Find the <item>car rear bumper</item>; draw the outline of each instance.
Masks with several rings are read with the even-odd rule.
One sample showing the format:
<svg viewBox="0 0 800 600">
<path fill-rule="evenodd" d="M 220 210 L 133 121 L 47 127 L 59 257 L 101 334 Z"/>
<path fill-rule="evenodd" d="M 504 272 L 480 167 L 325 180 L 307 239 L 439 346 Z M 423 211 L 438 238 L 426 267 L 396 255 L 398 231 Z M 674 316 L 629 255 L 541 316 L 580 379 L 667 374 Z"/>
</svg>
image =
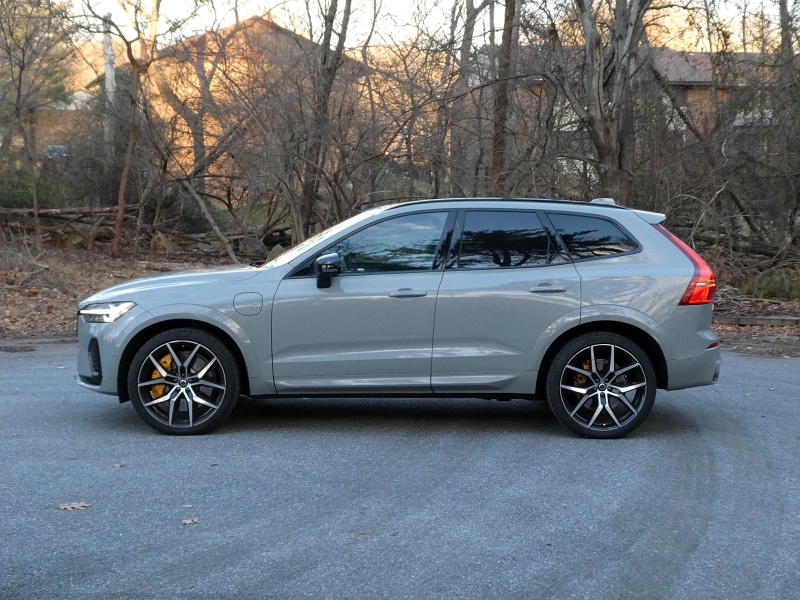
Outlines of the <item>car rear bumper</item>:
<svg viewBox="0 0 800 600">
<path fill-rule="evenodd" d="M 667 361 L 668 377 L 668 383 L 667 390 L 675 390 L 715 384 L 719 378 L 721 361 L 720 347 L 716 346 L 706 350 L 695 356 Z"/>
</svg>

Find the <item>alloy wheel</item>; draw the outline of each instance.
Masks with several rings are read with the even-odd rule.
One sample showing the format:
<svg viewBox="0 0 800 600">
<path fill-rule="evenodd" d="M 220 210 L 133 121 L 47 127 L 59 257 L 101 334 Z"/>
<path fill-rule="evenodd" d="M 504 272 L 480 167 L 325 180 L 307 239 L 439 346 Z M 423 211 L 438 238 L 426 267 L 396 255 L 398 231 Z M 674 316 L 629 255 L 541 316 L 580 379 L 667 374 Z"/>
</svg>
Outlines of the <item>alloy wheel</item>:
<svg viewBox="0 0 800 600">
<path fill-rule="evenodd" d="M 631 352 L 616 344 L 592 344 L 575 353 L 567 362 L 561 373 L 559 385 L 561 403 L 567 414 L 581 428 L 599 432 L 612 432 L 623 428 L 634 420 L 645 407 L 648 394 L 648 378 L 644 367 Z"/>
<path fill-rule="evenodd" d="M 147 354 L 138 370 L 137 389 L 141 405 L 150 417 L 167 427 L 193 429 L 213 418 L 221 408 L 228 386 L 223 364 L 216 354 L 205 345 L 191 340 L 176 340 L 163 343 Z"/>
</svg>

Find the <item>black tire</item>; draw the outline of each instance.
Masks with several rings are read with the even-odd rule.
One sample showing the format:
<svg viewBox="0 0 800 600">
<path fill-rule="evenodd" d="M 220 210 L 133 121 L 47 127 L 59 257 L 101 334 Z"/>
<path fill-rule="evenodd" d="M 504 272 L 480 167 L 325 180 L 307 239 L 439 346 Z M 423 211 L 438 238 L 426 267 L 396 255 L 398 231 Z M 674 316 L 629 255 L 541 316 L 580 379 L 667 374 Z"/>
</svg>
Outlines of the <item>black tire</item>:
<svg viewBox="0 0 800 600">
<path fill-rule="evenodd" d="M 656 375 L 649 356 L 635 343 L 621 335 L 605 332 L 595 332 L 581 335 L 567 342 L 555 356 L 547 373 L 546 387 L 548 403 L 555 416 L 568 428 L 584 437 L 602 439 L 623 437 L 641 425 L 649 414 L 656 396 Z"/>
<path fill-rule="evenodd" d="M 219 425 L 232 411 L 239 397 L 240 375 L 237 363 L 228 347 L 214 335 L 195 328 L 176 328 L 156 335 L 141 346 L 132 360 L 127 377 L 127 387 L 130 400 L 140 417 L 149 425 L 160 432 L 173 435 L 190 435 L 206 433 Z"/>
</svg>

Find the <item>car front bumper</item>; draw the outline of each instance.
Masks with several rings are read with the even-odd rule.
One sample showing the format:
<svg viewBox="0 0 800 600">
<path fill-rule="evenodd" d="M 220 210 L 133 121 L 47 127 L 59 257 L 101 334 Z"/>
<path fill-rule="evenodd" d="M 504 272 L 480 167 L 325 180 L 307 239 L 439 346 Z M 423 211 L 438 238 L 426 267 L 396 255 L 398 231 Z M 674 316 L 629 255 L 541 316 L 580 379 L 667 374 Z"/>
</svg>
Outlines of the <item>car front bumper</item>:
<svg viewBox="0 0 800 600">
<path fill-rule="evenodd" d="M 126 339 L 136 327 L 137 321 L 149 318 L 149 314 L 138 306 L 134 306 L 130 311 L 112 323 L 88 323 L 79 315 L 77 319 L 77 330 L 79 346 L 76 381 L 80 386 L 102 394 L 119 395 L 118 378 L 119 366 Z"/>
</svg>

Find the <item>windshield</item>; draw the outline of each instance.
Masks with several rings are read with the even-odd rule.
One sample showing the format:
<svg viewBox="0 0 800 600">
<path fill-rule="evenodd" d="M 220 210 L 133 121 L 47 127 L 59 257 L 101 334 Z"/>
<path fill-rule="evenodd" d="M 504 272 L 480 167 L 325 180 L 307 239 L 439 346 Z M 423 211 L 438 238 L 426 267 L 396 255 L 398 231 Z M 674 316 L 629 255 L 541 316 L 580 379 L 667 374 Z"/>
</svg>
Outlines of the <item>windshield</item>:
<svg viewBox="0 0 800 600">
<path fill-rule="evenodd" d="M 307 239 L 301 243 L 287 250 L 271 261 L 260 266 L 263 268 L 270 268 L 284 265 L 291 262 L 311 247 L 332 237 L 352 225 L 367 219 L 369 217 L 384 210 L 387 207 L 380 207 L 360 213 L 325 230 Z"/>
</svg>

